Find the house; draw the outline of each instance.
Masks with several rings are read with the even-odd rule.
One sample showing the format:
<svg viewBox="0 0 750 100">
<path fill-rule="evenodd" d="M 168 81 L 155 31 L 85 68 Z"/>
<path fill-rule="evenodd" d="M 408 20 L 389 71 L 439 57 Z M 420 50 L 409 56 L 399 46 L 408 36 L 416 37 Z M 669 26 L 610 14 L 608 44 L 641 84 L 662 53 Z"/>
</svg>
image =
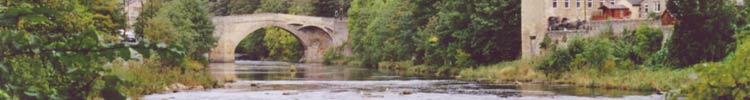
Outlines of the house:
<svg viewBox="0 0 750 100">
<path fill-rule="evenodd" d="M 642 0 L 640 3 L 641 7 L 638 13 L 640 19 L 647 19 L 651 17 L 659 17 L 666 9 L 666 7 L 668 0 Z"/>
<path fill-rule="evenodd" d="M 646 16 L 638 12 L 641 10 L 641 4 L 643 0 L 623 0 L 617 3 L 620 4 L 628 8 L 629 8 L 630 12 L 633 12 L 629 18 L 630 19 L 641 19 L 642 16 Z"/>
<path fill-rule="evenodd" d="M 622 1 L 627 1 L 625 0 L 539 0 L 544 2 L 544 11 L 546 16 L 551 17 L 555 17 L 567 19 L 570 21 L 581 21 L 590 20 L 592 15 L 600 15 L 602 12 L 597 8 L 603 5 L 611 5 L 609 6 L 615 5 Z M 538 5 L 533 7 L 539 7 Z M 521 1 L 527 2 L 526 0 Z"/>
<path fill-rule="evenodd" d="M 619 5 L 609 6 L 611 5 L 606 5 L 599 7 L 599 11 L 600 9 L 603 13 L 599 15 L 594 16 L 593 15 L 591 20 L 598 20 L 617 19 L 627 19 L 630 17 L 631 13 L 629 8 L 623 5 L 621 5 L 617 4 Z"/>
<path fill-rule="evenodd" d="M 661 16 L 661 21 L 662 25 L 675 25 L 677 23 L 677 19 L 672 16 L 672 13 L 669 12 L 669 10 L 665 10 L 661 15 L 660 18 Z"/>
</svg>

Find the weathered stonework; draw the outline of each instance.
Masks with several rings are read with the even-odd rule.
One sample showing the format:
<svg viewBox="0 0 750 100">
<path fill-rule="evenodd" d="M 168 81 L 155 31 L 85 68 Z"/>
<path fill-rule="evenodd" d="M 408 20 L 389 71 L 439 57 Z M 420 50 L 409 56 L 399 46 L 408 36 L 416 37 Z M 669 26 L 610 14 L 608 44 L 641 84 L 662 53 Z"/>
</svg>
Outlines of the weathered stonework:
<svg viewBox="0 0 750 100">
<path fill-rule="evenodd" d="M 521 52 L 522 58 L 528 58 L 534 56 L 540 52 L 539 48 L 539 44 L 544 37 L 546 32 L 547 20 L 548 15 L 546 11 L 548 6 L 545 6 L 548 0 L 522 0 L 521 12 L 522 20 L 521 24 L 522 26 L 522 37 L 520 37 L 522 41 L 522 48 Z"/>
<path fill-rule="evenodd" d="M 215 26 L 214 36 L 219 38 L 217 45 L 209 54 L 209 58 L 211 62 L 235 62 L 235 49 L 244 38 L 255 31 L 264 27 L 275 26 L 287 30 L 300 40 L 305 49 L 304 53 L 303 62 L 321 62 L 324 54 L 327 49 L 342 46 L 346 42 L 348 35 L 348 31 L 346 27 L 346 21 L 330 18 L 303 16 L 283 14 L 277 14 L 265 13 L 261 14 L 238 15 L 230 16 L 217 16 L 212 19 Z"/>
</svg>

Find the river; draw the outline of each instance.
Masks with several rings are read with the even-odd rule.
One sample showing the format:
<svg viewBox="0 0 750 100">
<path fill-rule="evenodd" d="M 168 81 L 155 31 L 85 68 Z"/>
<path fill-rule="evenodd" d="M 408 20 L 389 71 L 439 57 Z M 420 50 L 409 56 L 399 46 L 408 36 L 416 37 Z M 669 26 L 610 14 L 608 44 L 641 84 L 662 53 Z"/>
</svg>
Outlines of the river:
<svg viewBox="0 0 750 100">
<path fill-rule="evenodd" d="M 401 76 L 376 69 L 346 66 L 331 66 L 316 64 L 297 64 L 281 62 L 257 61 L 238 61 L 234 63 L 214 63 L 210 65 L 211 75 L 224 86 L 224 88 L 178 92 L 174 93 L 151 94 L 141 98 L 148 100 L 359 100 L 363 99 L 370 100 L 496 100 L 500 99 L 521 100 L 661 100 L 665 97 L 649 91 L 637 91 L 584 88 L 566 85 L 517 84 L 488 84 L 471 81 L 464 81 L 443 77 L 417 76 Z"/>
</svg>

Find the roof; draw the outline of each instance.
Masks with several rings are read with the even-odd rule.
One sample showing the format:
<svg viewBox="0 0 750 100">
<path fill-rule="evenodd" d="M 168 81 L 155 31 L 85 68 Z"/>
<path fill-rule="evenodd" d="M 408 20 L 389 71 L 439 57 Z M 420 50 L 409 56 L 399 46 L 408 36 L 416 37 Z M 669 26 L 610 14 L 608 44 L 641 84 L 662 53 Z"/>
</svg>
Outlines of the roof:
<svg viewBox="0 0 750 100">
<path fill-rule="evenodd" d="M 640 6 L 643 0 L 626 0 L 634 6 Z"/>
<path fill-rule="evenodd" d="M 604 4 L 606 5 L 604 5 L 598 8 L 601 9 L 605 8 L 608 9 L 630 9 L 628 7 L 620 4 L 612 6 L 608 5 Z"/>
</svg>

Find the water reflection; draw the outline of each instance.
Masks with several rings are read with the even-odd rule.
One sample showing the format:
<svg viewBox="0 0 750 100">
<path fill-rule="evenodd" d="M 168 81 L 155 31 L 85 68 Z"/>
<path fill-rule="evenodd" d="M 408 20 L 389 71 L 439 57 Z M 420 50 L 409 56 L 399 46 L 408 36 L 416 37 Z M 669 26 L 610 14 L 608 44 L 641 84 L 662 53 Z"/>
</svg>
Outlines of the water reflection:
<svg viewBox="0 0 750 100">
<path fill-rule="evenodd" d="M 417 79 L 425 79 L 427 78 L 409 77 L 402 77 L 395 75 L 388 74 L 366 68 L 356 67 L 334 66 L 330 66 L 319 64 L 301 64 L 281 62 L 257 61 L 238 61 L 235 63 L 214 63 L 210 64 L 212 74 L 222 81 L 252 80 L 394 80 Z"/>
<path fill-rule="evenodd" d="M 166 98 L 185 99 L 235 99 L 239 100 L 252 99 L 289 99 L 320 100 L 339 99 L 344 100 L 373 98 L 384 99 L 417 99 L 421 100 L 425 99 L 446 100 L 450 99 L 469 100 L 519 99 L 564 99 L 568 100 L 591 99 L 629 99 L 640 100 L 663 99 L 663 96 L 655 95 L 648 91 L 638 91 L 595 89 L 563 85 L 526 84 L 522 85 L 508 84 L 486 84 L 469 81 L 463 81 L 440 77 L 411 76 L 407 77 L 372 69 L 356 67 L 338 66 L 329 66 L 317 64 L 300 64 L 281 62 L 253 61 L 238 61 L 234 63 L 214 63 L 210 65 L 212 75 L 222 84 L 226 83 L 224 88 L 216 90 L 154 95 L 147 96 L 143 99 L 162 99 Z"/>
<path fill-rule="evenodd" d="M 210 74 L 212 75 L 214 79 L 218 81 L 219 84 L 222 84 L 237 81 L 238 79 L 236 71 L 237 64 L 233 63 L 210 63 L 209 66 Z"/>
</svg>

